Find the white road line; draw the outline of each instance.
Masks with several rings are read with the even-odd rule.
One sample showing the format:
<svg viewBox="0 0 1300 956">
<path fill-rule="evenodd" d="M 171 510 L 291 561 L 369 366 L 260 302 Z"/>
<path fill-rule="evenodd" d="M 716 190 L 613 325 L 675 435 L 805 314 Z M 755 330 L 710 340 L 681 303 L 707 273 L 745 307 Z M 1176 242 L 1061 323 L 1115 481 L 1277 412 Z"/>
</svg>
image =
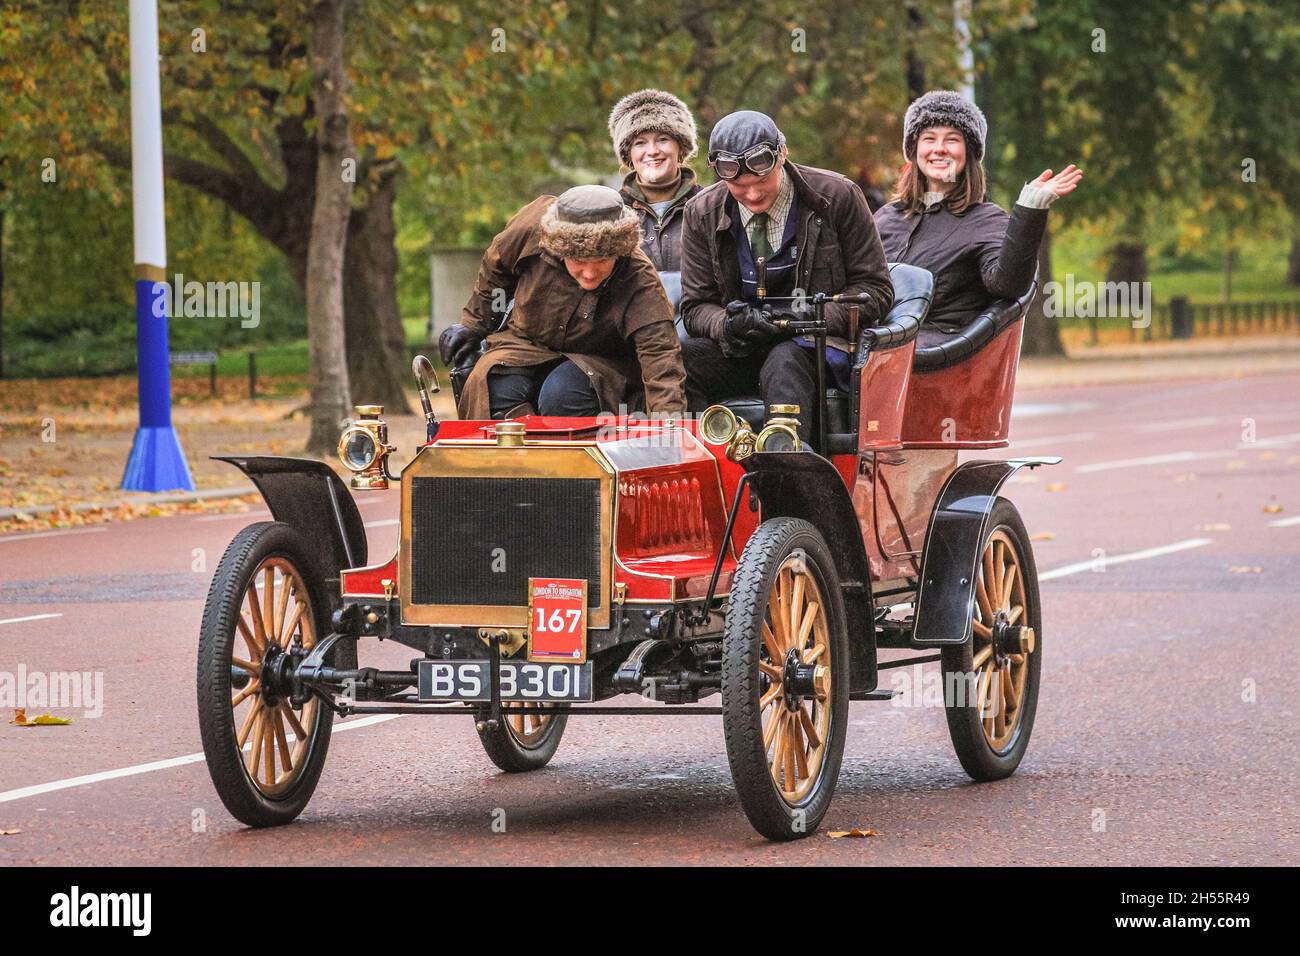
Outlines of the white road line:
<svg viewBox="0 0 1300 956">
<path fill-rule="evenodd" d="M 1237 446 L 1239 450 L 1249 450 L 1257 448 L 1262 448 L 1275 447 L 1281 445 L 1292 444 L 1300 440 L 1300 433 L 1292 433 L 1283 435 L 1266 438 L 1261 438 L 1251 442 L 1242 442 Z"/>
<path fill-rule="evenodd" d="M 1212 543 L 1213 539 L 1195 538 L 1171 544 L 1118 555 L 1107 555 L 1102 566 L 1108 568 L 1112 565 L 1153 558 L 1199 547 Z M 1076 563 L 1040 573 L 1039 580 L 1045 581 L 1093 570 L 1103 559 L 1095 559 Z"/>
<path fill-rule="evenodd" d="M 1298 525 L 1300 525 L 1300 516 L 1293 516 L 1287 518 L 1279 519 L 1269 522 L 1270 526 L 1275 527 L 1288 527 Z"/>
<path fill-rule="evenodd" d="M 105 532 L 108 528 L 101 526 L 88 527 L 47 531 L 0 536 L 0 543 L 17 542 L 32 539 L 87 533 Z"/>
<path fill-rule="evenodd" d="M 1014 449 L 1037 446 L 1066 444 L 1092 440 L 1097 437 L 1095 431 L 1056 436 L 1035 437 L 1010 442 L 1009 448 Z"/>
<path fill-rule="evenodd" d="M 387 519 L 365 522 L 364 527 L 368 528 L 381 527 L 395 525 L 399 523 L 399 519 L 394 518 L 392 519 Z"/>
<path fill-rule="evenodd" d="M 0 792 L 0 804 L 57 791 L 137 775 L 169 769 L 203 761 L 205 755 L 200 752 L 169 759 L 113 770 L 94 773 L 7 791 Z M 332 732 L 337 733 L 369 726 L 398 718 L 399 714 L 383 714 L 335 724 Z"/>
<path fill-rule="evenodd" d="M 1139 430 L 1145 432 L 1165 431 L 1185 428 L 1200 427 L 1221 423 L 1228 420 L 1221 417 L 1214 416 L 1210 417 L 1191 418 L 1150 422 L 1139 426 Z"/>
<path fill-rule="evenodd" d="M 1236 456 L 1236 450 L 1222 450 L 1209 452 L 1198 452 L 1188 451 L 1103 462 L 1079 466 L 1074 470 L 1078 473 L 1091 473 L 1123 468 L 1211 459 Z"/>
<path fill-rule="evenodd" d="M 18 623 L 48 619 L 58 618 L 64 616 L 60 613 L 47 613 L 9 619 L 0 620 L 0 625 Z"/>
<path fill-rule="evenodd" d="M 271 517 L 271 511 L 262 510 L 264 511 L 225 513 L 227 514 L 206 515 L 200 516 L 195 519 L 198 522 L 209 522 L 242 518 L 248 519 L 267 518 Z"/>
</svg>

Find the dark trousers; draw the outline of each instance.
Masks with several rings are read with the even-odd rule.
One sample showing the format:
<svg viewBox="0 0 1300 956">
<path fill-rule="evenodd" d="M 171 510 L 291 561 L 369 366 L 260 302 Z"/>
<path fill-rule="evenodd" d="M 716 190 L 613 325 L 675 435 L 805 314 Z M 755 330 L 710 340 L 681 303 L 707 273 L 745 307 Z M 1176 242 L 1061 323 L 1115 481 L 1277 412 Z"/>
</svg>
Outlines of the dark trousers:
<svg viewBox="0 0 1300 956">
<path fill-rule="evenodd" d="M 686 391 L 690 410 L 696 412 L 724 400 L 757 394 L 768 407 L 774 404 L 791 404 L 800 406 L 798 434 L 806 444 L 812 444 L 811 426 L 816 402 L 816 363 L 813 351 L 788 340 L 757 348 L 746 357 L 725 357 L 716 341 L 706 338 L 689 338 L 682 343 L 682 357 L 687 376 Z"/>
<path fill-rule="evenodd" d="M 528 406 L 541 415 L 563 417 L 594 417 L 600 413 L 600 403 L 586 373 L 569 359 L 562 359 L 533 366 L 495 366 L 488 374 L 489 406 L 493 419 L 504 418 L 520 406 Z M 514 414 L 527 413 L 526 407 Z"/>
</svg>

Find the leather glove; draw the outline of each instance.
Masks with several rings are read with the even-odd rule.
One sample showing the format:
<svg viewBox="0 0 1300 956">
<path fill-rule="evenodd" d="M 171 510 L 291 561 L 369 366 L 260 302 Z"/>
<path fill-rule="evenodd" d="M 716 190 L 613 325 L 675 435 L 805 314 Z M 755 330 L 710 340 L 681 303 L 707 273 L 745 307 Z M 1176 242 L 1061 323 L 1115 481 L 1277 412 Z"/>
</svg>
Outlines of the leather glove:
<svg viewBox="0 0 1300 956">
<path fill-rule="evenodd" d="M 483 340 L 483 336 L 477 334 L 461 324 L 456 324 L 445 329 L 439 338 L 439 351 L 442 361 L 451 369 L 468 363 L 478 351 Z"/>
<path fill-rule="evenodd" d="M 773 340 L 783 336 L 784 332 L 772 322 L 770 313 L 738 300 L 729 304 L 724 322 L 724 332 L 726 337 L 736 342 L 755 344 Z"/>
</svg>

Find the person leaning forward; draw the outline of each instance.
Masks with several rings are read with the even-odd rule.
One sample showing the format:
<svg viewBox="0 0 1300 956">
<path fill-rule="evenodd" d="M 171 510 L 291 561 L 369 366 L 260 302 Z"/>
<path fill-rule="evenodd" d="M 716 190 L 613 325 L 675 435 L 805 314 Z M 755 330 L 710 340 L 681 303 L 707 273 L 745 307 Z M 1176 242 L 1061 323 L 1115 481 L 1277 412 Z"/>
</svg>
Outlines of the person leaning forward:
<svg viewBox="0 0 1300 956">
<path fill-rule="evenodd" d="M 793 338 L 772 321 L 791 311 L 789 302 L 758 306 L 756 261 L 765 259 L 766 296 L 779 298 L 799 294 L 868 294 L 870 300 L 857 306 L 829 303 L 824 307 L 828 331 L 827 359 L 836 384 L 847 389 L 851 363 L 850 308 L 859 308 L 859 325 L 875 324 L 887 315 L 893 301 L 893 290 L 881 243 L 861 188 L 840 174 L 790 162 L 784 136 L 767 115 L 749 110 L 726 115 L 715 127 L 709 140 L 709 163 L 721 179 L 695 196 L 687 205 L 682 237 L 682 317 L 690 337 L 682 345 L 690 407 L 697 411 L 711 403 L 757 392 L 766 404 L 799 404 L 801 438 L 811 442 L 811 409 L 816 401 L 814 344 L 807 338 Z"/>
<path fill-rule="evenodd" d="M 476 353 L 485 337 L 488 345 L 466 382 L 457 407 L 461 419 L 506 418 L 536 413 L 555 416 L 595 416 L 603 410 L 618 412 L 621 404 L 646 408 L 653 414 L 677 414 L 685 411 L 684 374 L 671 309 L 654 267 L 639 249 L 639 220 L 612 188 L 591 185 L 574 187 L 557 198 L 544 195 L 519 211 L 489 246 L 460 324 L 445 331 L 440 342 L 444 362 L 458 366 Z M 503 328 L 491 332 L 509 300 L 515 301 Z"/>
</svg>

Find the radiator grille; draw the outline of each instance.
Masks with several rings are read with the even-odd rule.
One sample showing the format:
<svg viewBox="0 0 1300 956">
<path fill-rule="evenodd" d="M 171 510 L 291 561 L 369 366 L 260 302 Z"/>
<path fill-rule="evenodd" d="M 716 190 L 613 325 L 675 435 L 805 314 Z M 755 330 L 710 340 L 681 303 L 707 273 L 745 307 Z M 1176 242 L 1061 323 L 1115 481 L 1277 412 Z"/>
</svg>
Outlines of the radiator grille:
<svg viewBox="0 0 1300 956">
<path fill-rule="evenodd" d="M 529 577 L 587 579 L 590 607 L 601 605 L 600 480 L 572 478 L 416 478 L 411 489 L 411 601 L 417 604 L 527 606 Z"/>
</svg>

